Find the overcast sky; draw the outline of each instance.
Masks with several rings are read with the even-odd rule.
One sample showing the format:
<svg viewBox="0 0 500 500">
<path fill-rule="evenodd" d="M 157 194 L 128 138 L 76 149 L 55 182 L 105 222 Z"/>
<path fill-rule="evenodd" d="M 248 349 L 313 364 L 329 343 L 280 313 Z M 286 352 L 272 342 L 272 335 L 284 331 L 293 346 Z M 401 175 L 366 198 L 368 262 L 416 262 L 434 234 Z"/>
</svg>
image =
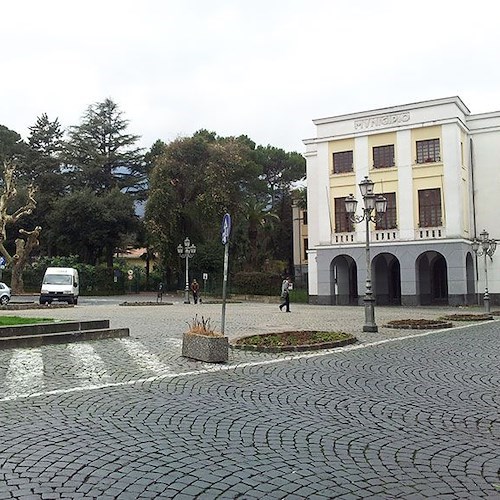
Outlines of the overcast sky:
<svg viewBox="0 0 500 500">
<path fill-rule="evenodd" d="M 87 107 L 108 97 L 115 101 L 130 123 L 129 131 L 142 136 L 141 145 L 148 148 L 158 139 L 169 141 L 205 128 L 224 136 L 246 134 L 258 144 L 278 146 L 288 151 L 304 152 L 302 140 L 315 135 L 312 119 L 454 95 L 458 95 L 473 113 L 500 110 L 500 3 L 493 0 L 421 0 L 417 2 L 380 0 L 84 0 L 19 0 L 1 2 L 0 123 L 26 137 L 29 128 L 44 111 L 51 120 L 58 118 L 63 127 L 78 124 Z"/>
</svg>

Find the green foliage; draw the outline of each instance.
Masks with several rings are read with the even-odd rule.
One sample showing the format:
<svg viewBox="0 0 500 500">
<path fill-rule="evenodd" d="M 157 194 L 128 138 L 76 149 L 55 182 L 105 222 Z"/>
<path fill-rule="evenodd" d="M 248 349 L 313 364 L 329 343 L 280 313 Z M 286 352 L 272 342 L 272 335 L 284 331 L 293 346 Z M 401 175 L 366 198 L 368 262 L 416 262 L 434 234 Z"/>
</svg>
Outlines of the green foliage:
<svg viewBox="0 0 500 500">
<path fill-rule="evenodd" d="M 71 175 L 73 189 L 77 190 L 86 187 L 97 193 L 109 192 L 114 189 L 125 190 L 142 198 L 145 187 L 145 167 L 143 155 L 141 149 L 135 146 L 140 137 L 126 132 L 128 121 L 123 118 L 123 114 L 112 100 L 106 99 L 88 107 L 80 125 L 70 127 L 69 134 L 69 140 L 66 146 L 64 156 L 67 163 L 72 168 Z"/>
<path fill-rule="evenodd" d="M 230 257 L 231 272 L 246 270 L 265 270 L 269 261 L 283 260 L 287 269 L 292 269 L 291 219 L 291 191 L 295 182 L 305 176 L 305 160 L 301 155 L 268 145 L 259 147 L 247 136 L 223 137 L 210 130 L 201 130 L 190 136 L 167 143 L 157 140 L 145 155 L 136 145 L 139 137 L 128 132 L 129 124 L 116 104 L 110 98 L 88 106 L 79 123 L 67 129 L 67 142 L 58 119 L 51 120 L 44 112 L 30 129 L 27 145 L 16 132 L 0 125 L 0 157 L 16 158 L 19 168 L 19 192 L 23 192 L 30 181 L 38 186 L 37 207 L 26 219 L 26 227 L 42 226 L 39 250 L 40 255 L 69 255 L 78 253 L 82 262 L 94 265 L 106 264 L 111 270 L 115 249 L 141 244 L 160 256 L 155 263 L 156 275 L 151 278 L 152 285 L 162 281 L 167 289 L 174 287 L 183 271 L 183 261 L 178 258 L 176 247 L 188 235 L 199 250 L 189 264 L 196 276 L 207 271 L 218 283 L 222 268 L 223 253 L 220 243 L 220 226 L 223 213 L 230 212 L 233 222 Z M 134 213 L 133 202 L 147 200 L 144 232 Z M 10 230 L 6 248 L 12 249 L 19 226 Z M 148 286 L 150 277 L 140 276 L 140 287 Z"/>
<path fill-rule="evenodd" d="M 256 295 L 269 295 L 267 296 L 279 295 L 281 291 L 281 277 L 278 275 L 273 273 L 257 272 L 238 272 L 232 277 L 231 286 L 233 293 Z"/>
<path fill-rule="evenodd" d="M 291 183 L 305 176 L 305 162 L 301 155 L 291 153 L 269 146 L 256 148 L 255 143 L 245 136 L 236 137 L 219 137 L 213 132 L 201 130 L 189 138 L 178 139 L 167 145 L 157 142 L 147 156 L 152 161 L 150 194 L 146 209 L 146 222 L 150 237 L 150 243 L 163 255 L 162 264 L 165 269 L 175 269 L 182 273 L 182 262 L 177 258 L 176 247 L 187 235 L 199 250 L 189 265 L 196 271 L 207 272 L 220 272 L 222 252 L 217 253 L 210 251 L 220 239 L 220 222 L 224 213 L 229 212 L 232 217 L 233 225 L 231 237 L 231 265 L 235 271 L 250 269 L 262 269 L 267 261 L 279 258 L 285 261 L 290 268 L 292 248 L 289 230 L 283 225 L 291 225 L 291 199 L 289 192 Z"/>
<path fill-rule="evenodd" d="M 23 160 L 26 154 L 27 148 L 20 135 L 16 132 L 0 124 L 0 167 L 4 161 L 14 161 L 18 164 Z"/>
<path fill-rule="evenodd" d="M 307 289 L 303 288 L 298 288 L 294 287 L 290 292 L 290 296 L 291 302 L 296 303 L 307 303 L 309 302 L 309 298 Z"/>
<path fill-rule="evenodd" d="M 137 221 L 134 211 L 131 198 L 116 189 L 100 195 L 95 194 L 89 187 L 80 191 L 64 197 L 54 203 L 53 211 L 50 216 L 50 238 L 62 254 L 70 254 L 74 249 L 78 249 L 80 258 L 83 262 L 95 265 L 102 261 L 99 257 L 106 256 L 107 267 L 112 267 L 112 256 L 116 247 L 120 246 L 125 236 L 136 228 Z"/>
</svg>

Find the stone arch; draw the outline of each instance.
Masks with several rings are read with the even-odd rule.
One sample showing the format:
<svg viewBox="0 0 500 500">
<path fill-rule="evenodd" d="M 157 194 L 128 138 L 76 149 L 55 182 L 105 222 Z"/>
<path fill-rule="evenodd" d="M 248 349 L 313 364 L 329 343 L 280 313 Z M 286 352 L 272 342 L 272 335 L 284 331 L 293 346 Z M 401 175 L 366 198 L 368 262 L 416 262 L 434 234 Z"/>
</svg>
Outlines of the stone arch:
<svg viewBox="0 0 500 500">
<path fill-rule="evenodd" d="M 332 303 L 335 305 L 356 305 L 358 297 L 357 282 L 357 268 L 356 263 L 351 256 L 343 254 L 338 256 L 333 259 L 330 266 L 331 272 L 331 288 Z"/>
<path fill-rule="evenodd" d="M 377 305 L 401 305 L 401 276 L 400 263 L 396 256 L 390 253 L 381 253 L 374 257 L 372 262 L 373 284 L 373 291 Z"/>
<path fill-rule="evenodd" d="M 448 304 L 448 279 L 447 262 L 445 258 L 441 253 L 434 251 L 427 251 L 418 256 L 416 263 L 416 275 L 417 293 L 420 305 L 441 305 Z"/>
</svg>

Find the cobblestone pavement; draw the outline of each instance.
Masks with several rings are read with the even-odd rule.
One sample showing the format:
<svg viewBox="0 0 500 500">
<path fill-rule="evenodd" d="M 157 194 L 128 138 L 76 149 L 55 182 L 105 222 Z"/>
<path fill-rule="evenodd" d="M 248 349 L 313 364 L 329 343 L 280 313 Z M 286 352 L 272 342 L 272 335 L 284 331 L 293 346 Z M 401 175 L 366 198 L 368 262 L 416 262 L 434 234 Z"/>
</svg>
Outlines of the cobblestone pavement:
<svg viewBox="0 0 500 500">
<path fill-rule="evenodd" d="M 361 333 L 364 313 L 361 307 L 332 307 L 292 304 L 292 314 L 281 313 L 275 304 L 244 303 L 227 305 L 226 332 L 230 338 L 252 333 L 304 329 L 344 330 L 355 334 L 360 341 L 354 345 L 326 351 L 295 354 L 262 354 L 233 350 L 226 365 L 209 365 L 180 357 L 181 336 L 196 313 L 220 323 L 221 305 L 188 305 L 177 302 L 173 305 L 125 307 L 116 305 L 83 306 L 67 309 L 0 311 L 4 314 L 71 319 L 111 319 L 111 327 L 130 327 L 131 338 L 0 351 L 0 498 L 32 499 L 85 498 L 111 499 L 166 498 L 185 499 L 320 498 L 414 498 L 500 498 L 500 322 L 464 324 L 450 330 L 436 331 L 391 330 L 383 326 L 389 319 L 434 318 L 457 310 L 430 308 L 377 308 L 378 333 Z"/>
</svg>

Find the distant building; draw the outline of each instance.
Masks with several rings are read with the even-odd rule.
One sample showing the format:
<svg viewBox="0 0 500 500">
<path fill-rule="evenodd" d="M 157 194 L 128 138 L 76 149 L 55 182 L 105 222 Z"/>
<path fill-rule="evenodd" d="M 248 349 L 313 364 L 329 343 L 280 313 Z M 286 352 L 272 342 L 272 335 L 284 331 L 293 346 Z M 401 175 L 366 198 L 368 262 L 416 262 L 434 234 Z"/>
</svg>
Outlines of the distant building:
<svg viewBox="0 0 500 500">
<path fill-rule="evenodd" d="M 292 206 L 293 228 L 293 248 L 294 276 L 295 284 L 302 287 L 306 287 L 308 280 L 308 231 L 307 210 L 300 208 L 295 202 Z"/>
<path fill-rule="evenodd" d="M 119 258 L 124 260 L 128 269 L 131 269 L 135 267 L 141 268 L 145 268 L 148 263 L 146 258 L 147 254 L 147 248 L 128 248 L 117 253 L 113 256 L 116 258 Z"/>
<path fill-rule="evenodd" d="M 473 115 L 458 96 L 314 120 L 317 137 L 305 140 L 307 165 L 308 273 L 310 302 L 321 304 L 360 304 L 365 290 L 365 224 L 351 224 L 346 212 L 344 200 L 351 192 L 358 200 L 358 214 L 362 201 L 357 185 L 367 176 L 375 183 L 374 193 L 386 196 L 388 203 L 387 213 L 370 228 L 372 277 L 374 295 L 378 304 L 426 305 L 431 304 L 474 304 L 481 300 L 485 285 L 483 260 L 473 252 L 470 241 L 486 228 L 491 238 L 500 238 L 500 227 L 497 202 L 500 189 L 500 111 Z M 500 250 L 487 264 L 491 304 L 500 304 Z"/>
</svg>

